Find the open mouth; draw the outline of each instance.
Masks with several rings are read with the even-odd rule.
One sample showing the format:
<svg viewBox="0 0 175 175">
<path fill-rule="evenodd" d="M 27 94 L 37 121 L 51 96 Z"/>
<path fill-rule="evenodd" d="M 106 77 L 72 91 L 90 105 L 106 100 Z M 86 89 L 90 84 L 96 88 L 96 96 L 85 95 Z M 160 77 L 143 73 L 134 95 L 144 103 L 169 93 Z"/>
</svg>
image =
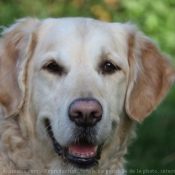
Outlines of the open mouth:
<svg viewBox="0 0 175 175">
<path fill-rule="evenodd" d="M 60 145 L 55 138 L 53 133 L 52 128 L 49 121 L 47 119 L 46 124 L 47 130 L 50 137 L 52 141 L 55 152 L 60 156 L 62 156 L 65 163 L 69 163 L 78 168 L 83 169 L 87 169 L 92 167 L 98 164 L 98 161 L 100 158 L 101 153 L 102 149 L 102 145 L 98 145 L 87 142 L 86 139 L 82 139 L 84 140 L 77 142 L 79 143 L 71 143 L 69 146 L 65 147 L 60 146 Z"/>
</svg>

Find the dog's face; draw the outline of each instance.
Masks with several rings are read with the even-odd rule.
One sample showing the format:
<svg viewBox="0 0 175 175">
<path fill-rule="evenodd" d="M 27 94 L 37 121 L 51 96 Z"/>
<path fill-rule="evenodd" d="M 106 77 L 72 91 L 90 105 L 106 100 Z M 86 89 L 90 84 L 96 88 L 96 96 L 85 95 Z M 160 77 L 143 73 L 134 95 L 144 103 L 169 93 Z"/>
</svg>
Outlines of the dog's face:
<svg viewBox="0 0 175 175">
<path fill-rule="evenodd" d="M 63 156 L 66 161 L 76 164 L 76 166 L 87 167 L 95 164 L 100 155 L 101 150 L 103 145 L 111 139 L 111 136 L 120 120 L 120 117 L 123 112 L 126 89 L 128 80 L 129 68 L 127 60 L 127 53 L 124 52 L 127 50 L 126 35 L 114 39 L 111 27 L 111 25 L 103 27 L 103 23 L 89 20 L 85 21 L 81 19 L 77 20 L 67 20 L 48 20 L 40 27 L 43 29 L 38 31 L 38 40 L 29 71 L 34 75 L 31 80 L 32 90 L 31 104 L 37 119 L 36 129 L 39 137 L 47 141 L 51 139 L 54 143 L 54 150 Z M 116 32 L 122 33 L 122 27 Z M 123 48 L 118 47 L 121 43 Z"/>
<path fill-rule="evenodd" d="M 33 134 L 37 135 L 37 139 L 43 143 L 50 143 L 43 146 L 48 150 L 55 150 L 55 156 L 61 155 L 59 159 L 63 162 L 67 162 L 79 168 L 89 168 L 97 164 L 104 147 L 113 143 L 118 139 L 121 145 L 128 143 L 127 139 L 130 131 L 129 126 L 125 119 L 131 118 L 136 121 L 141 121 L 155 108 L 165 95 L 172 83 L 174 78 L 174 70 L 168 58 L 161 54 L 154 44 L 134 27 L 128 24 L 112 23 L 106 23 L 90 19 L 78 18 L 67 18 L 65 19 L 49 19 L 42 21 L 34 19 L 24 19 L 5 31 L 3 34 L 3 38 L 0 43 L 0 80 L 1 84 L 0 99 L 1 104 L 4 108 L 7 116 L 19 115 L 21 124 L 21 130 L 27 128 L 28 136 Z"/>
</svg>

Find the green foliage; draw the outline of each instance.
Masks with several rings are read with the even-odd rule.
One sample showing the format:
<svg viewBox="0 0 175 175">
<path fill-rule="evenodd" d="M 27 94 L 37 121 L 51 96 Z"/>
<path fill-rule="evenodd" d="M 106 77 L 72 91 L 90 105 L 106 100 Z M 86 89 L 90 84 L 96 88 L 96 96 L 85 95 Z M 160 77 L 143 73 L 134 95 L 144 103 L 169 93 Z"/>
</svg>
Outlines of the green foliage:
<svg viewBox="0 0 175 175">
<path fill-rule="evenodd" d="M 154 40 L 164 52 L 175 58 L 175 0 L 0 0 L 0 25 L 8 26 L 13 23 L 15 19 L 30 16 L 37 17 L 41 19 L 48 17 L 58 17 L 77 16 L 92 17 L 98 19 L 107 21 L 124 22 L 130 21 L 138 25 L 139 30 L 140 29 Z M 129 154 L 127 156 L 128 164 L 127 168 L 128 170 L 132 169 L 136 171 L 138 169 L 143 170 L 147 169 L 149 170 L 174 169 L 175 165 L 175 141 L 174 137 L 175 133 L 175 86 L 168 96 L 156 111 L 154 111 L 152 115 L 145 120 L 142 125 L 138 125 L 137 134 L 138 132 L 138 138 L 132 145 L 129 150 Z M 133 175 L 140 173 L 132 173 Z M 175 65 L 175 60 L 173 60 L 173 61 Z"/>
</svg>

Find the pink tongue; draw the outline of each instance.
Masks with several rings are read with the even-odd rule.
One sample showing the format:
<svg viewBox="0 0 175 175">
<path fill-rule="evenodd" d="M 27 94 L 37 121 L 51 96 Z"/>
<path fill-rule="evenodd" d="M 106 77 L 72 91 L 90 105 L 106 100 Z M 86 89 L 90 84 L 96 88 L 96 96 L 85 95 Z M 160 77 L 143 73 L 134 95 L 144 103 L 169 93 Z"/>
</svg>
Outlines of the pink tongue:
<svg viewBox="0 0 175 175">
<path fill-rule="evenodd" d="M 84 143 L 85 144 L 82 143 L 80 144 L 71 144 L 69 148 L 74 152 L 78 153 L 87 154 L 87 153 L 94 152 L 95 149 L 95 145 L 86 144 Z"/>
</svg>

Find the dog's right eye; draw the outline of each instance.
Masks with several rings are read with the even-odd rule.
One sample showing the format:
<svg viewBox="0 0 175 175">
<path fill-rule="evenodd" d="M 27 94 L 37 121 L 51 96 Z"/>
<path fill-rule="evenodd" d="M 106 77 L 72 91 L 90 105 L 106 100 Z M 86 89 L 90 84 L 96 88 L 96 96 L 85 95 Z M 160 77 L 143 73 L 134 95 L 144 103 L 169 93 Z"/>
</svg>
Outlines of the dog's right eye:
<svg viewBox="0 0 175 175">
<path fill-rule="evenodd" d="M 45 66 L 45 69 L 52 73 L 54 73 L 61 74 L 63 70 L 63 67 L 59 65 L 55 62 L 53 62 L 49 63 L 49 64 Z"/>
</svg>

